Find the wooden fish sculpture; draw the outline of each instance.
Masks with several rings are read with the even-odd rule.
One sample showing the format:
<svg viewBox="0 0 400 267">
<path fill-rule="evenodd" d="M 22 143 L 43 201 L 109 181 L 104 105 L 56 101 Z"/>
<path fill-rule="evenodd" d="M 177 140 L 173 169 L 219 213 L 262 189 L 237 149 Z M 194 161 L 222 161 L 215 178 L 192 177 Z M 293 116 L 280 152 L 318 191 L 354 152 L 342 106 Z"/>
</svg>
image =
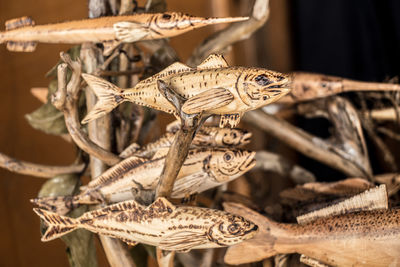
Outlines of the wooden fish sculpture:
<svg viewBox="0 0 400 267">
<path fill-rule="evenodd" d="M 301 225 L 293 224 L 277 223 L 242 205 L 233 203 L 227 203 L 223 206 L 229 212 L 249 218 L 260 227 L 259 232 L 253 239 L 229 248 L 225 256 L 225 262 L 229 264 L 240 264 L 257 261 L 279 254 L 294 253 L 302 254 L 326 264 L 333 266 L 399 266 L 400 262 L 400 209 L 365 211 L 318 219 L 312 222 Z"/>
<path fill-rule="evenodd" d="M 247 20 L 247 17 L 207 18 L 197 17 L 177 12 L 151 14 L 147 13 L 124 16 L 113 16 L 73 21 L 51 24 L 35 26 L 34 21 L 28 17 L 24 17 L 10 20 L 6 22 L 6 31 L 0 33 L 0 43 L 7 43 L 7 49 L 11 51 L 20 51 L 29 52 L 34 51 L 38 42 L 47 43 L 67 43 L 78 44 L 86 42 L 102 43 L 110 49 L 122 43 L 127 43 L 171 37 L 208 25 L 233 22 Z"/>
<path fill-rule="evenodd" d="M 203 126 L 197 132 L 191 144 L 192 147 L 199 147 L 230 148 L 240 147 L 249 143 L 252 135 L 250 132 L 240 129 L 232 129 L 215 127 Z M 168 132 L 161 137 L 156 141 L 148 144 L 142 147 L 135 143 L 132 144 L 123 151 L 120 155 L 121 157 L 126 158 L 133 155 L 141 157 L 148 157 L 153 155 L 160 149 L 170 147 L 175 137 L 175 128 L 171 128 L 173 132 Z"/>
<path fill-rule="evenodd" d="M 174 107 L 158 90 L 158 80 L 164 81 L 169 87 L 177 92 L 186 101 L 182 107 L 182 111 L 188 114 L 202 113 L 222 115 L 220 122 L 220 128 L 228 124 L 234 128 L 239 122 L 241 117 L 244 112 L 262 107 L 277 100 L 289 92 L 290 88 L 290 79 L 287 75 L 265 69 L 241 67 L 229 67 L 222 56 L 213 54 L 195 68 L 176 62 L 159 73 L 139 82 L 134 88 L 123 90 L 110 82 L 89 74 L 81 74 L 98 97 L 98 101 L 95 106 L 83 120 L 82 123 L 86 123 L 107 113 L 123 102 L 127 101 L 173 114 L 179 118 Z"/>
<path fill-rule="evenodd" d="M 164 149 L 151 159 L 146 159 L 135 157 L 131 157 L 126 159 L 112 167 L 92 181 L 76 196 L 68 196 L 39 198 L 30 200 L 41 208 L 54 211 L 60 214 L 65 214 L 73 208 L 77 207 L 82 204 L 114 203 L 135 198 L 139 190 L 155 190 L 160 178 L 168 149 Z M 242 175 L 255 166 L 255 152 L 243 150 L 219 149 L 202 149 L 200 150 L 190 150 L 187 158 L 185 161 L 175 182 L 171 196 L 174 198 L 181 198 L 202 192 L 233 180 Z"/>
<path fill-rule="evenodd" d="M 224 247 L 233 245 L 253 237 L 257 231 L 257 226 L 251 222 L 239 216 L 222 211 L 204 208 L 184 206 L 175 206 L 164 198 L 159 198 L 147 208 L 132 200 L 119 203 L 97 210 L 87 212 L 77 219 L 63 216 L 41 209 L 35 208 L 34 210 L 45 222 L 49 226 L 41 240 L 49 241 L 64 235 L 76 229 L 81 228 L 100 234 L 120 239 L 130 245 L 142 243 L 159 247 L 159 249 L 186 252 L 192 249 Z"/>
</svg>

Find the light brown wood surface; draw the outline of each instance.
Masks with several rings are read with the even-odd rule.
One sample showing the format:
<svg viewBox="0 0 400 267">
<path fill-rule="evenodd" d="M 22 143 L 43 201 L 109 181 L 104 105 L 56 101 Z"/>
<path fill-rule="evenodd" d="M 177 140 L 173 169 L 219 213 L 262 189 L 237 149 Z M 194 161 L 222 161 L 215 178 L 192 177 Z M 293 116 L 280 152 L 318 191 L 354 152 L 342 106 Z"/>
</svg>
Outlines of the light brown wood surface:
<svg viewBox="0 0 400 267">
<path fill-rule="evenodd" d="M 43 76 L 59 59 L 59 52 L 68 49 L 69 45 L 60 45 L 42 44 L 32 53 L 14 53 L 7 51 L 5 45 L 0 45 L 0 151 L 8 155 L 19 159 L 42 164 L 65 165 L 70 164 L 75 158 L 72 146 L 59 137 L 47 135 L 30 127 L 23 116 L 39 107 L 41 103 L 30 94 L 30 88 L 47 86 L 48 80 Z M 65 245 L 59 240 L 49 243 L 40 242 L 39 220 L 32 210 L 32 205 L 28 200 L 36 196 L 44 180 L 37 178 L 15 174 L 0 168 L 0 266 L 55 266 L 69 266 L 65 252 Z M 14 1 L 0 1 L 0 23 L 4 24 L 6 20 L 27 15 L 31 16 L 37 24 L 42 24 L 61 21 L 87 18 L 87 2 L 75 0 L 69 1 L 62 0 L 58 1 L 45 0 L 31 1 L 16 0 Z M 175 48 L 182 61 L 185 62 L 197 44 L 215 30 L 212 25 L 171 39 L 171 43 Z M 168 10 L 174 10 L 201 16 L 212 16 L 213 14 L 209 9 L 209 1 L 190 1 L 168 0 Z M 278 29 L 282 25 L 278 20 L 283 17 L 282 10 L 276 7 L 269 21 L 268 29 L 264 29 L 258 34 L 263 36 L 271 33 L 271 29 Z M 247 49 L 247 41 L 241 43 L 237 59 L 243 59 L 242 62 L 236 61 L 237 65 L 253 66 L 258 62 L 245 61 L 256 50 Z M 245 15 L 248 10 L 235 8 L 236 1 L 228 0 L 230 7 L 228 12 L 230 16 Z M 282 63 L 281 57 L 277 62 L 270 64 L 263 62 L 262 66 L 282 71 L 289 71 L 288 66 Z M 275 35 L 268 43 L 280 47 L 279 35 Z M 105 258 L 101 251 L 99 266 L 107 266 Z M 271 5 L 276 5 L 281 1 L 271 0 Z M 165 118 L 174 119 L 169 115 L 163 115 L 161 121 Z M 243 1 L 242 6 L 248 7 L 247 1 Z M 140 5 L 145 1 L 139 0 Z M 2 31 L 5 27 L 0 25 Z"/>
</svg>

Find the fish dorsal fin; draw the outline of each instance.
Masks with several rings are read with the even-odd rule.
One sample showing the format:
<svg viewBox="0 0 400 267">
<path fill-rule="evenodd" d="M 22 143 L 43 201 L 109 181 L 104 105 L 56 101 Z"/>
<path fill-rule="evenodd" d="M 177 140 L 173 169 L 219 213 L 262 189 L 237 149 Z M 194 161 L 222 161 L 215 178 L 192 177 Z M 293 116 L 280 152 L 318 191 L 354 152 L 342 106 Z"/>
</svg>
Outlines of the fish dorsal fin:
<svg viewBox="0 0 400 267">
<path fill-rule="evenodd" d="M 37 43 L 35 42 L 18 42 L 8 41 L 7 44 L 7 50 L 15 52 L 32 52 L 36 49 Z"/>
<path fill-rule="evenodd" d="M 158 149 L 152 157 L 152 159 L 157 159 L 161 158 L 166 157 L 166 156 L 168 153 L 170 147 L 164 147 L 166 148 L 162 148 Z"/>
<path fill-rule="evenodd" d="M 23 17 L 17 18 L 9 20 L 8 19 L 5 23 L 6 32 L 7 31 L 11 30 L 28 26 L 34 26 L 35 24 L 35 22 L 29 17 L 25 16 Z"/>
<path fill-rule="evenodd" d="M 137 203 L 137 202 L 133 200 L 129 200 L 127 201 L 121 202 L 111 205 L 107 206 L 103 208 L 91 211 L 86 213 L 79 218 L 82 224 L 83 223 L 87 223 L 87 221 L 92 219 L 97 218 L 97 219 L 102 218 L 106 219 L 107 217 L 105 216 L 109 215 L 114 214 L 112 215 L 118 216 L 120 212 L 132 211 L 133 210 L 144 209 L 144 207 Z"/>
<path fill-rule="evenodd" d="M 93 188 L 107 184 L 119 178 L 120 176 L 146 161 L 146 159 L 133 156 L 131 156 L 112 167 L 99 176 L 97 177 L 88 184 L 87 189 L 92 188 Z"/>
<path fill-rule="evenodd" d="M 213 88 L 196 95 L 195 95 L 187 100 L 182 107 L 182 111 L 188 114 L 201 113 L 199 112 L 207 111 L 219 108 L 227 105 L 233 101 L 234 97 L 232 93 L 228 90 L 223 88 Z"/>
<path fill-rule="evenodd" d="M 176 208 L 174 205 L 165 198 L 163 197 L 159 197 L 150 205 L 146 208 L 146 210 L 156 212 L 154 213 L 161 214 L 167 213 L 169 214 L 173 212 Z"/>
<path fill-rule="evenodd" d="M 361 211 L 379 210 L 384 209 L 388 209 L 388 198 L 386 189 L 386 185 L 381 185 L 374 188 L 368 190 L 362 193 L 349 198 L 342 201 L 336 204 L 314 211 L 305 214 L 297 217 L 296 219 L 299 224 L 305 224 L 316 220 L 322 218 L 354 212 Z"/>
<path fill-rule="evenodd" d="M 216 54 L 210 54 L 199 66 L 198 64 L 197 69 L 212 69 L 228 67 L 228 64 L 222 55 Z"/>
<path fill-rule="evenodd" d="M 175 62 L 158 73 L 152 77 L 159 79 L 161 79 L 164 77 L 175 74 L 183 72 L 191 71 L 193 69 L 188 66 L 180 62 Z"/>
</svg>

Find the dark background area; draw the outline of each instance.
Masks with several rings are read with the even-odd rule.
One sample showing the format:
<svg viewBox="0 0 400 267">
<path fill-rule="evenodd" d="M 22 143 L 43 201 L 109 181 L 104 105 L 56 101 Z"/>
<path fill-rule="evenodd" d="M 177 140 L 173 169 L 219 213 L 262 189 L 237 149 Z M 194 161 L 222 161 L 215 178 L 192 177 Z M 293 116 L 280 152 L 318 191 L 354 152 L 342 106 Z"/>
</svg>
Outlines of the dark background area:
<svg viewBox="0 0 400 267">
<path fill-rule="evenodd" d="M 259 66 L 285 72 L 296 70 L 315 72 L 346 77 L 360 80 L 379 81 L 396 76 L 400 71 L 400 2 L 395 0 L 391 1 L 347 0 L 271 0 L 271 13 L 266 25 L 247 41 L 237 44 L 228 59 L 232 65 Z M 6 50 L 5 45 L 0 45 L 0 151 L 10 156 L 20 159 L 43 164 L 70 164 L 74 159 L 74 151 L 72 146 L 56 136 L 50 136 L 31 128 L 24 118 L 24 114 L 29 113 L 42 104 L 29 93 L 29 88 L 46 86 L 48 82 L 43 76 L 58 60 L 58 52 L 66 50 L 68 46 L 49 45 L 39 44 L 35 53 L 13 53 Z M 0 169 L 0 266 L 68 266 L 63 243 L 59 240 L 46 243 L 40 243 L 39 220 L 33 212 L 29 199 L 35 197 L 44 179 L 19 175 Z M 16 0 L 14 1 L 0 1 L 0 21 L 4 22 L 9 19 L 28 15 L 33 17 L 38 24 L 85 18 L 87 14 L 87 6 L 85 1 L 52 1 L 46 0 L 30 1 Z M 250 4 L 248 0 L 217 0 L 224 2 L 223 9 L 212 0 L 202 1 L 189 1 L 169 0 L 168 10 L 175 10 L 201 16 L 245 15 L 249 12 Z M 171 42 L 183 60 L 187 59 L 194 47 L 205 37 L 217 29 L 208 27 L 172 39 Z M 302 156 L 299 163 L 312 171 L 319 177 L 337 177 L 342 175 Z M 327 135 L 329 125 L 323 120 L 300 120 L 300 124 L 304 128 L 321 135 Z M 99 252 L 100 266 L 106 265 L 103 254 Z M 375 155 L 370 152 L 372 162 Z"/>
</svg>

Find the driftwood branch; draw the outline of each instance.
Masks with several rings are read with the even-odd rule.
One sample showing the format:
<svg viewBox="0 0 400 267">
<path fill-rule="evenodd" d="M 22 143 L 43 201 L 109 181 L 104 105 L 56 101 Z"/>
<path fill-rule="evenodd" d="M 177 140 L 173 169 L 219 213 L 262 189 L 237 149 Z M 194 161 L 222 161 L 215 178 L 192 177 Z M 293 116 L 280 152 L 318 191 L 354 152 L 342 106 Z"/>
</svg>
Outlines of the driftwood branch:
<svg viewBox="0 0 400 267">
<path fill-rule="evenodd" d="M 121 240 L 117 240 L 112 238 L 100 235 L 100 239 L 104 250 L 110 265 L 113 267 L 118 267 L 135 266 L 133 261 L 125 244 L 123 244 Z M 111 115 L 109 114 L 89 123 L 88 127 L 89 137 L 92 141 L 105 150 L 111 150 Z M 81 50 L 81 57 L 85 64 L 86 72 L 91 73 L 96 71 L 97 67 L 102 60 L 101 52 L 97 50 L 92 44 L 83 44 Z M 104 160 L 93 155 L 90 156 L 91 177 L 93 179 L 102 174 L 107 168 L 104 163 Z M 88 110 L 95 105 L 96 98 L 93 92 L 89 90 L 86 90 L 86 97 Z"/>
<path fill-rule="evenodd" d="M 347 100 L 341 97 L 329 98 L 327 102 L 327 109 L 329 118 L 334 125 L 335 132 L 334 133 L 335 139 L 332 143 L 332 147 L 334 152 L 357 165 L 366 173 L 368 177 L 372 177 L 372 171 L 369 160 L 368 151 L 366 145 L 361 122 L 357 112 L 353 105 Z"/>
<path fill-rule="evenodd" d="M 60 64 L 58 67 L 58 84 L 59 86 L 57 91 L 52 98 L 52 102 L 55 107 L 63 111 L 67 128 L 73 140 L 78 146 L 80 148 L 88 154 L 100 159 L 109 165 L 117 164 L 120 160 L 120 158 L 112 153 L 102 148 L 90 140 L 87 135 L 83 131 L 79 122 L 78 103 L 80 84 L 81 65 L 79 61 L 72 61 L 68 54 L 61 53 L 61 59 L 67 64 Z M 67 66 L 71 67 L 72 73 L 71 79 L 67 85 L 66 79 L 67 70 Z"/>
<path fill-rule="evenodd" d="M 314 175 L 310 172 L 299 166 L 292 163 L 286 159 L 281 156 L 277 154 L 266 151 L 257 151 L 256 156 L 256 165 L 252 170 L 260 169 L 266 171 L 270 171 L 275 172 L 283 176 L 287 176 L 291 178 L 296 184 L 302 184 L 312 182 L 316 180 Z"/>
<path fill-rule="evenodd" d="M 196 66 L 210 54 L 215 53 L 220 53 L 230 46 L 235 43 L 249 38 L 253 33 L 264 25 L 267 20 L 269 16 L 269 0 L 256 0 L 254 4 L 252 12 L 249 20 L 235 23 L 230 25 L 224 29 L 210 36 L 206 39 L 193 51 L 192 55 L 187 62 L 189 66 Z"/>
<path fill-rule="evenodd" d="M 274 137 L 307 156 L 330 166 L 335 169 L 337 169 L 350 176 L 355 177 L 368 177 L 368 173 L 361 169 L 359 165 L 346 159 L 334 152 L 335 150 L 332 145 L 317 137 L 310 135 L 301 129 L 275 117 L 267 114 L 260 110 L 256 110 L 247 113 L 243 120 L 265 131 Z"/>
<path fill-rule="evenodd" d="M 159 183 L 156 189 L 156 197 L 167 197 L 171 194 L 174 183 L 183 163 L 187 156 L 189 149 L 191 143 L 197 130 L 202 123 L 201 114 L 197 114 L 189 115 L 182 112 L 180 108 L 183 104 L 184 100 L 166 85 L 163 81 L 159 80 L 158 83 L 158 87 L 160 91 L 164 96 L 175 108 L 181 119 L 181 127 L 176 134 L 173 142 L 168 152 L 160 179 Z"/>
<path fill-rule="evenodd" d="M 55 176 L 63 174 L 80 173 L 84 171 L 85 165 L 84 163 L 78 164 L 74 164 L 67 166 L 52 166 L 32 163 L 24 161 L 19 160 L 8 156 L 0 152 L 0 167 L 4 168 L 12 172 L 27 175 L 45 178 L 52 178 Z"/>
</svg>

